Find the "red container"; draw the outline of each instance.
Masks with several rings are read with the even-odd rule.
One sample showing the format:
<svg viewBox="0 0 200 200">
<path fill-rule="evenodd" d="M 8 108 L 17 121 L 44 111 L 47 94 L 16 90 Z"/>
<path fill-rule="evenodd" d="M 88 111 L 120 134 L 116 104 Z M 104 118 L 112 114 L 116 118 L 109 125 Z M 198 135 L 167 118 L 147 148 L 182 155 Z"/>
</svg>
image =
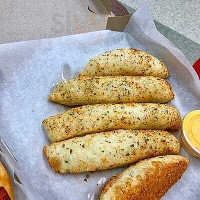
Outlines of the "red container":
<svg viewBox="0 0 200 200">
<path fill-rule="evenodd" d="M 200 79 L 200 57 L 193 65 L 193 67 L 197 73 Z"/>
</svg>

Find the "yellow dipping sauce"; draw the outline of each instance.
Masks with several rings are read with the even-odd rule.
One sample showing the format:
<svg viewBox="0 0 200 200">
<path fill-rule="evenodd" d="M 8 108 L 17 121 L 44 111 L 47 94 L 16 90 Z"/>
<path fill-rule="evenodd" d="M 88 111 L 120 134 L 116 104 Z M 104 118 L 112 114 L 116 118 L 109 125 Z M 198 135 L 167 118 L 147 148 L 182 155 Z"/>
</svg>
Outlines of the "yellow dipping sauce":
<svg viewBox="0 0 200 200">
<path fill-rule="evenodd" d="M 185 142 L 183 139 L 184 144 L 186 141 L 188 144 L 186 145 L 190 145 L 195 152 L 195 155 L 199 154 L 198 158 L 200 155 L 200 110 L 195 110 L 186 115 L 183 121 L 183 136 L 185 140 Z"/>
</svg>

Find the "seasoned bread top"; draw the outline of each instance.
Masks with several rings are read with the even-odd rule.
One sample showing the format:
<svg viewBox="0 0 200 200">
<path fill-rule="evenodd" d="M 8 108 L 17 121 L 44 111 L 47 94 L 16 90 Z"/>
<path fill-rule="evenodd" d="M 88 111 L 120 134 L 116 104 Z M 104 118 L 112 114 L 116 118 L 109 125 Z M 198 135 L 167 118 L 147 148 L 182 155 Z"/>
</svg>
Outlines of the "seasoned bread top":
<svg viewBox="0 0 200 200">
<path fill-rule="evenodd" d="M 49 97 L 50 101 L 70 106 L 77 105 L 112 103 L 137 103 L 141 102 L 158 103 L 164 103 L 169 101 L 173 99 L 174 97 L 173 91 L 169 83 L 165 80 L 157 77 L 149 76 L 141 77 L 143 76 L 108 76 L 104 77 L 102 76 L 98 77 L 80 76 L 73 79 L 66 81 L 58 83 L 57 88 L 53 91 Z"/>
<path fill-rule="evenodd" d="M 182 175 L 185 171 L 189 163 L 188 159 L 178 155 L 168 155 L 166 156 L 161 156 L 144 160 L 139 162 L 136 164 L 130 167 L 120 174 L 111 178 L 106 184 L 102 191 L 100 199 L 101 200 L 158 200 L 180 179 Z"/>
<path fill-rule="evenodd" d="M 89 60 L 89 62 L 85 67 L 81 73 L 82 75 L 97 76 L 116 76 L 120 75 L 131 76 L 151 76 L 163 78 L 167 78 L 169 77 L 169 73 L 168 69 L 164 63 L 153 56 L 143 51 L 131 48 L 126 48 L 128 49 L 118 49 L 110 51 L 108 51 L 93 58 Z"/>
<path fill-rule="evenodd" d="M 87 171 L 95 171 L 115 168 L 128 165 L 137 161 L 143 159 L 160 155 L 173 154 L 179 154 L 180 148 L 180 144 L 174 135 L 169 133 L 165 131 L 155 130 L 117 130 L 111 131 L 98 133 L 74 138 L 60 142 L 54 143 L 48 146 L 44 146 L 44 153 L 50 166 L 58 173 L 79 173 Z"/>
<path fill-rule="evenodd" d="M 74 137 L 84 135 L 91 133 L 95 133 L 104 131 L 120 129 L 154 129 L 167 130 L 165 129 L 174 130 L 178 130 L 180 125 L 181 121 L 180 115 L 177 109 L 172 106 L 165 104 L 143 103 L 129 103 L 127 104 L 107 104 L 89 105 L 73 108 L 63 113 L 53 116 L 49 117 L 43 121 L 43 125 L 46 131 L 51 142 L 55 142 L 60 141 Z"/>
</svg>

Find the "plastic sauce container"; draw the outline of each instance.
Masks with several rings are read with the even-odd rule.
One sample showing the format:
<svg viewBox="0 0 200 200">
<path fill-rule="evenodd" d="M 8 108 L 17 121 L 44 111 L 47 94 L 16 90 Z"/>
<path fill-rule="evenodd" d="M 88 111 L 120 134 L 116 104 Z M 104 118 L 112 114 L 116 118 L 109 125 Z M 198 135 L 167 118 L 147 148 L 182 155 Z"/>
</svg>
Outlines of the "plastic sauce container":
<svg viewBox="0 0 200 200">
<path fill-rule="evenodd" d="M 184 149 L 189 153 L 194 156 L 200 158 L 200 110 L 194 110 L 186 115 L 183 121 L 182 128 L 183 132 L 181 136 L 181 137 L 183 144 Z"/>
</svg>

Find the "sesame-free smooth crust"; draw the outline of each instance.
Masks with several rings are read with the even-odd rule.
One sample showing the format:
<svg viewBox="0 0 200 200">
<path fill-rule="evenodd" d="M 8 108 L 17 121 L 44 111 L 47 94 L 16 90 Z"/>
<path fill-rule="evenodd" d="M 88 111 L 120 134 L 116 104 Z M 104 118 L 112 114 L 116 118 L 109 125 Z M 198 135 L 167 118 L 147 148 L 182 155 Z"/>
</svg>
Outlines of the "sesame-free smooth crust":
<svg viewBox="0 0 200 200">
<path fill-rule="evenodd" d="M 116 77 L 108 76 L 93 77 L 85 76 L 80 76 L 73 79 L 67 81 L 61 82 L 57 84 L 57 88 L 53 91 L 49 97 L 50 101 L 55 102 L 69 106 L 80 105 L 92 104 L 115 103 L 137 103 L 141 102 L 146 103 L 164 103 L 168 102 L 174 98 L 174 94 L 170 85 L 166 80 L 156 77 L 148 76 L 144 77 L 140 76 L 114 76 Z"/>
<path fill-rule="evenodd" d="M 177 109 L 169 105 L 165 104 L 143 103 L 128 103 L 126 104 L 107 104 L 89 105 L 73 108 L 65 112 L 48 118 L 43 121 L 43 125 L 46 131 L 51 142 L 55 142 L 60 141 L 78 136 L 111 130 L 122 129 L 149 129 L 153 130 L 157 129 L 162 130 L 178 130 L 180 125 L 181 121 L 180 115 Z"/>
<path fill-rule="evenodd" d="M 82 137 L 78 137 L 67 140 L 49 145 L 44 147 L 44 154 L 49 164 L 55 172 L 60 173 L 78 173 L 90 171 L 96 171 L 110 169 L 123 166 L 126 166 L 132 163 L 134 163 L 142 159 L 160 155 L 173 154 L 178 154 L 180 150 L 180 145 L 178 141 L 175 136 L 165 131 L 155 130 L 117 130 L 113 131 L 104 132 L 88 135 Z"/>
<path fill-rule="evenodd" d="M 89 63 L 88 63 L 80 74 L 84 75 L 95 76 L 117 76 L 121 75 L 130 76 L 151 76 L 163 78 L 167 78 L 169 77 L 169 73 L 168 69 L 164 63 L 153 56 L 143 51 L 131 48 L 127 48 L 129 49 L 118 49 L 110 51 L 108 51 L 93 58 L 89 60 Z"/>
<path fill-rule="evenodd" d="M 139 162 L 137 164 L 130 167 L 123 172 L 111 178 L 106 184 L 101 193 L 100 200 L 157 200 L 161 199 L 172 186 L 180 179 L 182 175 L 185 171 L 189 163 L 188 159 L 178 155 L 169 155 L 147 159 Z"/>
<path fill-rule="evenodd" d="M 0 163 L 0 188 L 2 187 L 6 190 L 7 194 L 4 195 L 9 195 L 9 198 L 7 199 L 11 198 L 9 199 L 14 200 L 13 191 L 9 175 L 8 173 L 1 162 Z"/>
</svg>

